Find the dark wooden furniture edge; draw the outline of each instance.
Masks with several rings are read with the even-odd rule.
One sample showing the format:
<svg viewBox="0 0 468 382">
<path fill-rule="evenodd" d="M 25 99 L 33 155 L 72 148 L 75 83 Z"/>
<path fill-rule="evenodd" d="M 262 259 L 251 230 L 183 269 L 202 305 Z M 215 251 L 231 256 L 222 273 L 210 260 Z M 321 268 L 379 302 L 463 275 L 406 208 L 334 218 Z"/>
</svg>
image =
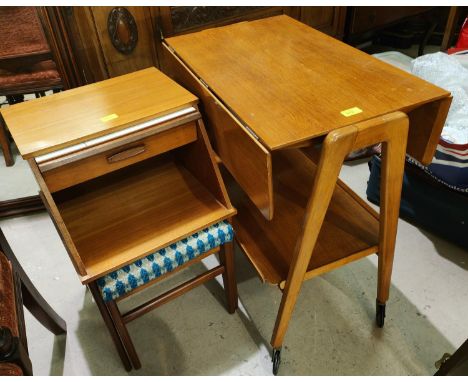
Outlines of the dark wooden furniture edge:
<svg viewBox="0 0 468 382">
<path fill-rule="evenodd" d="M 452 356 L 451 356 L 444 362 L 442 364 L 439 369 L 434 375 L 437 376 L 447 376 L 462 375 L 468 368 L 468 338 L 455 352 Z"/>
<path fill-rule="evenodd" d="M 23 302 L 26 307 L 31 313 L 43 326 L 56 335 L 66 333 L 66 323 L 51 307 L 38 291 L 23 269 L 21 265 L 14 254 L 3 233 L 0 228 L 0 248 L 10 262 L 18 277 L 21 282 L 21 291 Z"/>
<path fill-rule="evenodd" d="M 0 218 L 10 217 L 22 215 L 28 213 L 40 211 L 45 211 L 46 209 L 39 195 L 30 196 L 13 199 L 4 201 L 0 201 Z"/>
</svg>

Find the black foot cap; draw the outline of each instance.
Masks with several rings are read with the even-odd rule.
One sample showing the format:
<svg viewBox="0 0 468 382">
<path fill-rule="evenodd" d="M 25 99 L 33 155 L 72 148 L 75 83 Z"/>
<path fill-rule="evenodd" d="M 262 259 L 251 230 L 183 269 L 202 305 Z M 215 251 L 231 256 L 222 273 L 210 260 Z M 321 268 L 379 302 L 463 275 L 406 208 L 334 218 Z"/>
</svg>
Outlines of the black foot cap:
<svg viewBox="0 0 468 382">
<path fill-rule="evenodd" d="M 276 376 L 278 372 L 281 361 L 281 348 L 277 348 L 279 349 L 273 349 L 272 357 L 273 367 L 273 374 Z"/>
<path fill-rule="evenodd" d="M 381 328 L 384 326 L 385 316 L 385 309 L 386 305 L 385 303 L 381 303 L 377 301 L 376 304 L 376 323 L 379 328 Z"/>
</svg>

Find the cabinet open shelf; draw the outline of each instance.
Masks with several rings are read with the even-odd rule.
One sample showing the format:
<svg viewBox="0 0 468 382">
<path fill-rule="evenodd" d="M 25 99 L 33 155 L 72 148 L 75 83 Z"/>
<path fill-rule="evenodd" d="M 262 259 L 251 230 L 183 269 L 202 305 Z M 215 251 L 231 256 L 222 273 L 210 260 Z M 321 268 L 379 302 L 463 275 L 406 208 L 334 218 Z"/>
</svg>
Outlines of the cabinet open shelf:
<svg viewBox="0 0 468 382">
<path fill-rule="evenodd" d="M 313 161 L 298 149 L 277 151 L 273 157 L 273 182 L 275 215 L 271 221 L 267 221 L 246 195 L 233 181 L 228 182 L 231 199 L 238 210 L 238 214 L 234 219 L 237 240 L 263 281 L 283 286 L 288 274 L 297 239 L 301 229 L 306 205 L 312 188 L 316 166 Z M 340 180 L 337 185 L 308 267 L 306 278 L 310 278 L 352 261 L 376 252 L 379 238 L 378 214 Z"/>
<path fill-rule="evenodd" d="M 217 200 L 183 164 L 175 161 L 172 153 L 147 160 L 55 193 L 54 199 L 86 270 L 86 275 L 81 277 L 82 282 L 88 282 L 136 260 L 186 236 L 234 214 L 236 209 L 227 207 Z"/>
</svg>

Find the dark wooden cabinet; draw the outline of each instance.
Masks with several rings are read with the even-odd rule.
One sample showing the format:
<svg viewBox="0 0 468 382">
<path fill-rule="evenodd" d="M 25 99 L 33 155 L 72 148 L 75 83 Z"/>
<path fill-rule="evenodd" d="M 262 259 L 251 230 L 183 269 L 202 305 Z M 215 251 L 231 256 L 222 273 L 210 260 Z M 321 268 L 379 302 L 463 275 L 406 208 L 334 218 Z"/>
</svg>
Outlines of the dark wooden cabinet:
<svg viewBox="0 0 468 382">
<path fill-rule="evenodd" d="M 357 34 L 366 32 L 384 27 L 400 21 L 406 18 L 426 12 L 432 9 L 432 7 L 413 6 L 397 7 L 387 6 L 377 7 L 371 6 L 367 7 L 351 7 L 349 11 L 349 35 Z"/>
<path fill-rule="evenodd" d="M 101 7 L 91 7 L 90 12 L 92 13 L 97 36 L 108 76 L 113 77 L 152 66 L 158 66 L 158 60 L 156 50 L 156 36 L 153 26 L 150 8 L 146 7 L 131 6 L 127 7 L 114 7 L 105 6 Z"/>
<path fill-rule="evenodd" d="M 341 39 L 343 35 L 346 7 L 320 7 L 258 6 L 246 7 L 242 6 L 196 7 L 181 6 L 171 7 L 162 7 L 133 6 L 119 7 L 107 6 L 67 7 L 39 7 L 46 33 L 53 51 L 59 62 L 66 89 L 102 80 L 152 66 L 163 68 L 161 49 L 162 38 L 241 21 L 245 21 L 282 14 L 286 14 L 328 34 Z"/>
<path fill-rule="evenodd" d="M 344 28 L 346 12 L 346 7 L 320 6 L 316 6 L 312 7 L 300 7 L 300 15 L 299 20 L 304 23 L 312 27 L 341 40 L 344 34 Z"/>
</svg>

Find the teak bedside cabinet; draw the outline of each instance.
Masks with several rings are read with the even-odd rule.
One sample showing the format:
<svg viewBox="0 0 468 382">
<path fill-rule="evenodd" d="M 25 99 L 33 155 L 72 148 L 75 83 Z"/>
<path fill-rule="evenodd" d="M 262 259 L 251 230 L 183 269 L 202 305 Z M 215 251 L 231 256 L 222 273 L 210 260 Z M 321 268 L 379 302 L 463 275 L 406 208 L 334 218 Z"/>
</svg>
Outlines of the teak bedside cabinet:
<svg viewBox="0 0 468 382">
<path fill-rule="evenodd" d="M 166 39 L 163 44 L 165 69 L 173 78 L 200 98 L 209 133 L 214 139 L 214 148 L 233 180 L 228 188 L 238 212 L 234 220 L 237 241 L 263 281 L 278 285 L 283 294 L 271 341 L 273 349 L 273 373 L 278 371 L 282 343 L 302 282 L 373 253 L 379 255 L 376 322 L 379 327 L 384 326 L 385 304 L 388 299 L 395 244 L 405 152 L 426 164 L 431 161 L 452 99 L 448 92 L 391 66 L 286 16 L 274 17 L 220 27 Z M 372 145 L 383 142 L 383 168 L 380 216 L 337 177 L 348 152 Z"/>
<path fill-rule="evenodd" d="M 82 283 L 87 285 L 91 291 L 127 370 L 140 367 L 140 362 L 124 324 L 218 275 L 223 276 L 229 312 L 233 313 L 237 306 L 237 291 L 233 267 L 232 230 L 229 220 L 237 212 L 231 205 L 198 110 L 196 97 L 155 68 L 150 68 L 10 107 L 2 113 L 22 156 L 27 159 L 40 187 L 40 192 Z M 218 252 L 222 264 L 122 315 L 116 306 L 117 301 L 186 266 Z"/>
</svg>

